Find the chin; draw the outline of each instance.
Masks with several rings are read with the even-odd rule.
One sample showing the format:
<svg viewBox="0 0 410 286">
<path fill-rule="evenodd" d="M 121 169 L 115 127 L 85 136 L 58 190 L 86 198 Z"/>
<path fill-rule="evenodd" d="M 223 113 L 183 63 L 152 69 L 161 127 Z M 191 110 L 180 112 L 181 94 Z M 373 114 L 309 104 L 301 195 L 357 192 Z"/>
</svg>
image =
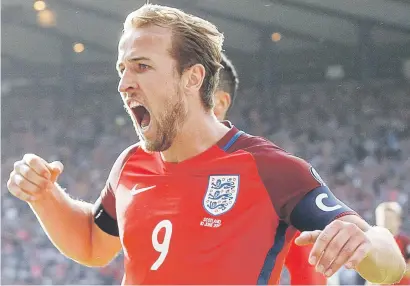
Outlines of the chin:
<svg viewBox="0 0 410 286">
<path fill-rule="evenodd" d="M 166 136 L 163 135 L 161 136 L 156 135 L 156 140 L 148 140 L 150 139 L 143 137 L 145 136 L 140 136 L 141 146 L 142 147 L 144 151 L 151 152 L 162 152 L 167 150 L 171 147 L 172 143 L 172 140 L 171 140 Z"/>
</svg>

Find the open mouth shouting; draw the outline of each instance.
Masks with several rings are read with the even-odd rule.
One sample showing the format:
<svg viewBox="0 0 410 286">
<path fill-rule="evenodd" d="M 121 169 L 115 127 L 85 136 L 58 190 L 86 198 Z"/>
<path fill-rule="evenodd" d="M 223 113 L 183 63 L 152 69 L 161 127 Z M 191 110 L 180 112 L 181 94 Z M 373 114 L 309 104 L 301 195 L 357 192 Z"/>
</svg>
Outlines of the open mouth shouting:
<svg viewBox="0 0 410 286">
<path fill-rule="evenodd" d="M 140 103 L 136 101 L 132 100 L 128 100 L 127 103 L 135 119 L 135 120 L 142 131 L 143 132 L 144 132 L 148 129 L 150 125 L 151 119 L 150 113 L 147 108 Z"/>
</svg>

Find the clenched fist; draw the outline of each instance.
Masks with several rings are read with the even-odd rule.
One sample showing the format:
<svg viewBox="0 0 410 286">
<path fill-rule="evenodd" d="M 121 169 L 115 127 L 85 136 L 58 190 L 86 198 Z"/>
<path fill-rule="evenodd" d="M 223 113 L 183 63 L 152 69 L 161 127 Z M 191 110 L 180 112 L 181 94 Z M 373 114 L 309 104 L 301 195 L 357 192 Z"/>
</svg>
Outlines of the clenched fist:
<svg viewBox="0 0 410 286">
<path fill-rule="evenodd" d="M 7 186 L 11 194 L 20 199 L 27 202 L 35 201 L 41 198 L 46 192 L 52 188 L 58 177 L 63 172 L 63 166 L 61 162 L 57 162 L 47 163 L 45 160 L 38 156 L 33 154 L 25 154 L 22 160 L 15 162 L 14 169 L 11 173 L 8 181 Z"/>
</svg>

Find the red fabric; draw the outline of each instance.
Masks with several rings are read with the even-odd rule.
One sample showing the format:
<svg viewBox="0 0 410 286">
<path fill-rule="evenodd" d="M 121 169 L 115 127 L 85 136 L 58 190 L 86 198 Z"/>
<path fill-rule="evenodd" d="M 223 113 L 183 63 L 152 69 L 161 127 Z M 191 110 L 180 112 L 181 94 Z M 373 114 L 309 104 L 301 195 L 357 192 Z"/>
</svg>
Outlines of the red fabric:
<svg viewBox="0 0 410 286">
<path fill-rule="evenodd" d="M 400 234 L 395 236 L 395 239 L 401 251 L 407 262 L 409 262 L 410 258 L 410 238 L 404 235 L 405 234 Z M 398 283 L 394 285 L 410 285 L 410 277 L 405 277 Z"/>
<path fill-rule="evenodd" d="M 234 126 L 220 142 L 199 155 L 177 164 L 163 162 L 159 153 L 147 153 L 137 146 L 133 146 L 123 153 L 115 164 L 105 189 L 101 196 L 103 206 L 117 221 L 125 259 L 124 263 L 125 273 L 122 284 L 255 284 L 261 279 L 270 284 L 278 284 L 286 255 L 295 230 L 291 227 L 289 217 L 294 207 L 305 194 L 321 184 L 310 173 L 310 165 L 298 158 L 287 153 L 265 139 L 244 134 L 227 150 L 222 149 L 238 131 Z M 214 190 L 211 199 L 208 191 L 212 185 Z M 217 206 L 226 203 L 225 210 Z"/>
<path fill-rule="evenodd" d="M 327 285 L 327 278 L 323 275 L 315 271 L 315 266 L 310 265 L 308 262 L 310 252 L 312 248 L 312 245 L 304 246 L 299 246 L 295 244 L 293 239 L 287 256 L 285 261 L 285 265 L 290 273 L 291 279 L 291 285 Z M 297 232 L 295 238 L 299 236 L 301 232 Z"/>
</svg>

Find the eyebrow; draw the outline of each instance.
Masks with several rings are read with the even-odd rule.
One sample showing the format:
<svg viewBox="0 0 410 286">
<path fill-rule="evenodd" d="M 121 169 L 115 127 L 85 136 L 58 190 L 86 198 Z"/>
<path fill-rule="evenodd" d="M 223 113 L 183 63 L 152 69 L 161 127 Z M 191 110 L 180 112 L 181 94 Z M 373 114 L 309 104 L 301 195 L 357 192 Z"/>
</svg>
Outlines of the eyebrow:
<svg viewBox="0 0 410 286">
<path fill-rule="evenodd" d="M 150 59 L 146 57 L 131 57 L 133 58 L 126 59 L 126 61 L 131 62 L 136 62 L 145 60 L 150 61 Z M 122 62 L 117 62 L 116 67 L 118 71 L 119 69 L 122 64 Z"/>
</svg>

